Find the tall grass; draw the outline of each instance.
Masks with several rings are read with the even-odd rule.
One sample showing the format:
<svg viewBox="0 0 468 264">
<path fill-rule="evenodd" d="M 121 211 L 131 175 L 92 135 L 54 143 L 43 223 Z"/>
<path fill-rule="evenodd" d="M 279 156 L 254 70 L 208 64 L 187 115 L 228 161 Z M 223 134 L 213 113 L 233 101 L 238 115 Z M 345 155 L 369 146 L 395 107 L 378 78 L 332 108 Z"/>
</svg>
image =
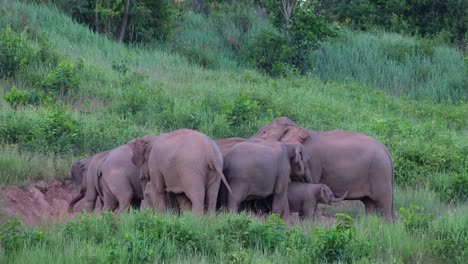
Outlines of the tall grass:
<svg viewBox="0 0 468 264">
<path fill-rule="evenodd" d="M 254 263 L 307 263 L 314 262 L 327 263 L 331 262 L 362 263 L 404 263 L 413 262 L 436 263 L 463 263 L 468 243 L 468 232 L 466 224 L 468 214 L 466 206 L 459 206 L 448 214 L 437 217 L 416 229 L 409 228 L 407 219 L 400 219 L 391 225 L 376 216 L 362 216 L 357 222 L 348 224 L 336 229 L 335 224 L 311 226 L 307 221 L 295 226 L 284 225 L 278 218 L 272 217 L 262 220 L 244 214 L 238 215 L 226 214 L 198 217 L 188 213 L 177 216 L 169 214 L 156 214 L 147 209 L 140 212 L 133 211 L 117 216 L 107 213 L 96 216 L 83 214 L 68 222 L 49 226 L 21 229 L 10 223 L 0 228 L 0 234 L 5 252 L 0 255 L 0 261 L 7 263 L 58 263 L 69 260 L 73 263 L 91 262 L 96 263 L 146 263 L 163 262 L 167 263 L 194 262 L 211 263 L 215 262 Z M 422 215 L 413 215 L 410 221 L 417 221 Z M 17 234 L 7 238 L 4 234 Z"/>
<path fill-rule="evenodd" d="M 311 57 L 317 68 L 317 74 L 324 80 L 342 81 L 348 79 L 354 80 L 361 83 L 365 83 L 384 90 L 391 94 L 406 94 L 415 99 L 425 98 L 437 101 L 455 102 L 466 99 L 468 95 L 468 88 L 467 66 L 460 51 L 444 46 L 434 46 L 429 42 L 422 39 L 405 37 L 397 34 L 389 33 L 382 33 L 377 35 L 369 33 L 343 30 L 339 39 L 335 39 L 325 42 Z"/>
<path fill-rule="evenodd" d="M 27 152 L 20 152 L 17 146 L 13 145 L 2 145 L 0 148 L 0 186 L 24 184 L 34 180 L 58 178 L 63 178 L 67 177 L 69 167 L 68 166 L 70 158 L 61 158 L 50 155 L 44 155 Z"/>
</svg>

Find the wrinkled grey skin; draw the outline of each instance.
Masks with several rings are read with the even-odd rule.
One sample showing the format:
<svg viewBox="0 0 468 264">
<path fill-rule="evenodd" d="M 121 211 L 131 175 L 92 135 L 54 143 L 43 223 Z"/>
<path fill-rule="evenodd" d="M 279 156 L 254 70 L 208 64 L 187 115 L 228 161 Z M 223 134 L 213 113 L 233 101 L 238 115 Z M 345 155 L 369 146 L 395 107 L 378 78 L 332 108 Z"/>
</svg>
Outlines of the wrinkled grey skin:
<svg viewBox="0 0 468 264">
<path fill-rule="evenodd" d="M 346 192 L 340 197 L 336 197 L 327 185 L 323 184 L 315 184 L 296 182 L 291 182 L 288 186 L 288 200 L 291 213 L 292 212 L 299 212 L 299 216 L 303 218 L 310 218 L 315 217 L 318 202 L 319 203 L 326 204 L 330 204 L 336 202 L 340 202 L 344 200 L 348 192 Z"/>
<path fill-rule="evenodd" d="M 228 138 L 215 140 L 215 142 L 218 146 L 224 158 L 225 155 L 231 148 L 239 143 L 246 141 L 248 139 L 243 138 L 235 137 L 231 138 Z"/>
<path fill-rule="evenodd" d="M 102 159 L 94 170 L 88 169 L 87 188 L 86 194 L 87 208 L 91 211 L 95 209 L 92 206 L 92 202 L 98 196 L 102 198 L 104 202 L 103 210 L 115 212 L 118 208 L 118 213 L 128 210 L 130 205 L 135 208 L 140 208 L 141 202 L 143 198 L 143 191 L 140 179 L 140 170 L 132 162 L 133 152 L 129 144 L 124 144 L 114 149 L 103 155 Z M 94 165 L 92 160 L 91 164 Z"/>
<path fill-rule="evenodd" d="M 191 204 L 192 212 L 198 214 L 203 213 L 206 204 L 208 212 L 214 212 L 216 208 L 216 202 L 221 181 L 223 181 L 230 192 L 229 187 L 222 171 L 223 163 L 223 159 L 220 151 L 217 145 L 207 136 L 197 131 L 186 129 L 181 129 L 156 136 L 146 136 L 132 141 L 132 147 L 134 155 L 132 162 L 144 172 L 140 175 L 144 188 L 149 181 L 152 186 L 152 193 L 153 207 L 160 211 L 167 210 L 166 193 L 173 193 L 177 195 L 179 204 L 184 202 L 179 200 L 179 197 L 185 197 L 178 194 L 184 194 Z"/>
<path fill-rule="evenodd" d="M 394 169 L 390 154 L 384 145 L 372 137 L 356 132 L 338 130 L 322 132 L 304 130 L 288 118 L 282 117 L 273 120 L 253 136 L 268 140 L 276 140 L 284 142 L 303 142 L 305 151 L 311 158 L 308 162 L 312 177 L 312 183 L 324 183 L 335 193 L 342 193 L 349 191 L 346 200 L 360 200 L 364 203 L 367 213 L 379 213 L 389 220 L 393 220 L 393 199 Z"/>
<path fill-rule="evenodd" d="M 192 206 L 190 200 L 183 194 L 176 194 L 168 192 L 167 194 L 166 192 L 166 201 L 168 209 L 175 213 L 180 213 L 181 211 L 190 210 Z M 152 195 L 153 193 L 151 184 L 146 184 L 145 190 L 144 193 L 144 199 L 148 204 L 151 207 L 153 207 L 153 199 Z"/>
<path fill-rule="evenodd" d="M 80 186 L 79 193 L 74 197 L 72 199 L 69 203 L 68 208 L 68 212 L 71 213 L 73 212 L 73 208 L 75 204 L 84 198 L 86 190 L 86 175 L 91 158 L 83 158 L 81 159 L 73 162 L 71 167 L 69 171 L 69 176 L 72 182 L 75 184 Z"/>
<path fill-rule="evenodd" d="M 254 140 L 256 139 L 243 142 L 236 145 L 225 155 L 224 160 L 225 163 L 224 170 L 226 177 L 232 189 L 232 193 L 228 194 L 227 205 L 230 211 L 237 212 L 241 203 L 245 200 L 258 199 L 273 195 L 272 213 L 276 213 L 286 220 L 289 216 L 289 207 L 287 201 L 287 190 L 288 182 L 293 178 L 304 181 L 310 180 L 310 173 L 307 166 L 307 162 L 309 158 L 303 151 L 303 146 L 299 143 L 283 143 L 275 141 Z"/>
</svg>

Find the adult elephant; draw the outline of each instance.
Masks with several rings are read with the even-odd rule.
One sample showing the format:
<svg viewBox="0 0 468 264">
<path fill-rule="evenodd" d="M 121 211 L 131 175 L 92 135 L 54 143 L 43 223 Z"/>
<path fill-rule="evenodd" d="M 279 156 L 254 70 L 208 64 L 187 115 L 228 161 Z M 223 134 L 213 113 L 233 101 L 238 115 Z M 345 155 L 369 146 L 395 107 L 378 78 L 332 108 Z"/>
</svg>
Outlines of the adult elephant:
<svg viewBox="0 0 468 264">
<path fill-rule="evenodd" d="M 265 198 L 273 194 L 272 208 L 272 212 L 277 214 L 286 219 L 289 217 L 289 207 L 287 197 L 287 192 L 288 184 L 292 178 L 299 181 L 310 181 L 310 174 L 307 163 L 309 157 L 304 152 L 303 145 L 299 143 L 285 143 L 274 141 L 269 141 L 253 139 L 235 145 L 224 157 L 224 170 L 227 179 L 232 189 L 232 193 L 228 194 L 228 208 L 232 211 L 237 212 L 241 203 L 246 200 Z"/>
<path fill-rule="evenodd" d="M 190 202 L 192 208 L 192 212 L 199 214 L 203 212 L 206 203 L 209 212 L 214 212 L 216 208 L 216 202 L 221 181 L 223 181 L 229 191 L 231 191 L 222 171 L 223 165 L 223 158 L 219 149 L 215 142 L 206 135 L 196 131 L 187 129 L 181 129 L 156 136 L 146 136 L 133 141 L 132 149 L 134 154 L 132 159 L 133 163 L 143 171 L 142 178 L 143 187 L 149 181 L 152 188 L 153 207 L 161 211 L 166 210 L 166 194 L 170 192 L 177 195 L 183 193 Z"/>
<path fill-rule="evenodd" d="M 215 140 L 215 142 L 218 146 L 223 156 L 233 147 L 239 143 L 246 141 L 248 139 L 238 137 L 234 137 L 232 138 L 228 138 Z"/>
<path fill-rule="evenodd" d="M 278 140 L 284 142 L 302 142 L 305 151 L 311 158 L 308 162 L 312 178 L 312 183 L 322 183 L 328 185 L 334 193 L 348 193 L 346 200 L 360 200 L 364 203 L 367 213 L 378 212 L 387 219 L 393 219 L 393 199 L 394 169 L 390 153 L 384 145 L 370 136 L 355 132 L 338 130 L 320 132 L 316 131 L 304 130 L 291 120 L 286 117 L 280 117 L 275 119 L 261 129 L 253 137 L 269 140 Z"/>
<path fill-rule="evenodd" d="M 118 210 L 119 213 L 128 209 L 130 205 L 134 208 L 139 209 L 144 198 L 142 185 L 140 181 L 140 170 L 132 163 L 133 153 L 132 149 L 133 143 L 132 141 L 112 150 L 103 155 L 101 160 L 97 162 L 95 168 L 89 169 L 87 175 L 86 194 L 87 208 L 93 211 L 92 205 L 97 196 L 104 201 L 103 210 L 114 211 Z M 89 164 L 92 165 L 93 161 Z"/>
</svg>

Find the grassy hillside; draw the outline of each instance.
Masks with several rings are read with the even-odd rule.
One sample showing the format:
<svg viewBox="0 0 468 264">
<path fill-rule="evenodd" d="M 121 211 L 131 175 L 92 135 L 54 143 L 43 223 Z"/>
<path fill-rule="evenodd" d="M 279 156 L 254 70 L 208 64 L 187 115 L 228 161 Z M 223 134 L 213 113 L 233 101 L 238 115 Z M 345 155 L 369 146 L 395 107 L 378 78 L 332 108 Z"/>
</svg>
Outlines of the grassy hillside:
<svg viewBox="0 0 468 264">
<path fill-rule="evenodd" d="M 24 233 L 15 227 L 3 226 L 0 232 L 3 250 L 0 257 L 7 262 L 21 263 L 32 259 L 44 262 L 61 260 L 99 262 L 114 258 L 118 262 L 143 262 L 153 260 L 217 262 L 229 260 L 233 262 L 308 261 L 311 256 L 323 257 L 329 253 L 341 260 L 403 263 L 420 261 L 433 263 L 461 261 L 466 255 L 467 242 L 468 156 L 468 107 L 465 100 L 466 86 L 455 67 L 463 61 L 460 53 L 445 47 L 433 47 L 435 61 L 427 62 L 403 55 L 403 67 L 358 61 L 356 56 L 345 56 L 352 51 L 333 54 L 326 50 L 341 44 L 342 40 L 328 43 L 315 55 L 319 68 L 316 76 L 291 76 L 273 79 L 251 70 L 228 66 L 210 70 L 191 63 L 185 56 L 155 48 L 128 47 L 91 32 L 56 10 L 47 7 L 5 0 L 0 0 L 0 42 L 9 44 L 8 55 L 13 59 L 0 61 L 2 67 L 11 70 L 0 77 L 0 185 L 20 184 L 35 179 L 65 176 L 72 159 L 115 147 L 136 137 L 150 133 L 155 134 L 183 127 L 196 129 L 214 138 L 237 136 L 247 137 L 274 117 L 282 115 L 287 116 L 306 128 L 315 130 L 346 129 L 360 131 L 374 136 L 388 146 L 395 162 L 397 189 L 394 203 L 400 220 L 392 226 L 374 218 L 362 216 L 362 210 L 331 208 L 332 212 L 343 210 L 358 218 L 353 247 L 335 245 L 332 239 L 352 239 L 339 237 L 307 244 L 302 240 L 316 237 L 295 233 L 276 224 L 270 229 L 255 221 L 251 225 L 259 225 L 244 237 L 215 236 L 217 242 L 229 244 L 232 238 L 233 248 L 224 250 L 214 249 L 205 235 L 216 231 L 207 231 L 205 221 L 221 226 L 233 221 L 245 224 L 246 217 L 226 216 L 238 219 L 181 217 L 175 221 L 183 227 L 166 226 L 173 216 L 153 216 L 173 238 L 149 244 L 137 242 L 146 236 L 144 224 L 147 212 L 130 214 L 114 219 L 104 215 L 96 219 L 85 216 L 77 220 L 77 227 L 103 229 L 99 225 L 109 226 L 105 221 L 114 221 L 108 233 L 99 234 L 99 238 L 80 237 L 80 233 L 96 231 L 75 229 L 73 222 Z M 370 46 L 357 52 L 369 51 L 376 61 L 381 53 L 377 36 L 347 32 L 344 40 Z M 386 77 L 387 69 L 394 69 L 393 76 L 408 86 L 411 97 L 392 92 L 396 85 L 382 78 L 375 82 L 358 75 L 369 70 Z M 274 236 L 287 237 L 284 244 L 275 244 L 265 250 L 262 240 L 271 241 Z M 10 232 L 18 232 L 18 242 L 10 249 L 5 248 Z M 420 70 L 429 72 L 428 80 L 415 83 L 414 78 Z M 174 253 L 178 243 L 189 245 L 183 256 Z M 301 223 L 301 229 L 312 233 L 316 222 Z M 355 74 L 348 78 L 347 71 L 353 64 Z M 401 38 L 402 43 L 412 43 L 416 40 Z M 121 252 L 111 251 L 117 246 L 126 248 Z M 257 232 L 266 237 L 256 241 Z M 439 70 L 437 65 L 446 65 L 445 71 Z M 337 231 L 336 236 L 345 236 L 346 232 Z M 453 80 L 455 86 L 449 85 L 447 80 Z"/>
</svg>

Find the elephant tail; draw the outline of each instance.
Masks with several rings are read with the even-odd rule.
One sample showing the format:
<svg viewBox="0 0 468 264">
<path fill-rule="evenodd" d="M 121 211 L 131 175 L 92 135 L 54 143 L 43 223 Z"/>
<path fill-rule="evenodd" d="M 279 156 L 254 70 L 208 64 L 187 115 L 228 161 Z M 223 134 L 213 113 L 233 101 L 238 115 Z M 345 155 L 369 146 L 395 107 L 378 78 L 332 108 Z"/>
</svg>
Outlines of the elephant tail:
<svg viewBox="0 0 468 264">
<path fill-rule="evenodd" d="M 229 185 L 221 168 L 214 163 L 213 162 L 210 164 L 210 168 L 216 171 L 217 173 L 221 178 L 221 180 L 226 187 L 229 193 L 232 194 L 232 191 Z"/>
<path fill-rule="evenodd" d="M 101 181 L 102 183 L 102 172 L 103 171 L 99 170 L 97 172 L 95 185 L 96 191 L 101 200 L 102 200 L 104 196 L 103 195 L 102 188 L 103 190 L 102 186 Z"/>
</svg>

